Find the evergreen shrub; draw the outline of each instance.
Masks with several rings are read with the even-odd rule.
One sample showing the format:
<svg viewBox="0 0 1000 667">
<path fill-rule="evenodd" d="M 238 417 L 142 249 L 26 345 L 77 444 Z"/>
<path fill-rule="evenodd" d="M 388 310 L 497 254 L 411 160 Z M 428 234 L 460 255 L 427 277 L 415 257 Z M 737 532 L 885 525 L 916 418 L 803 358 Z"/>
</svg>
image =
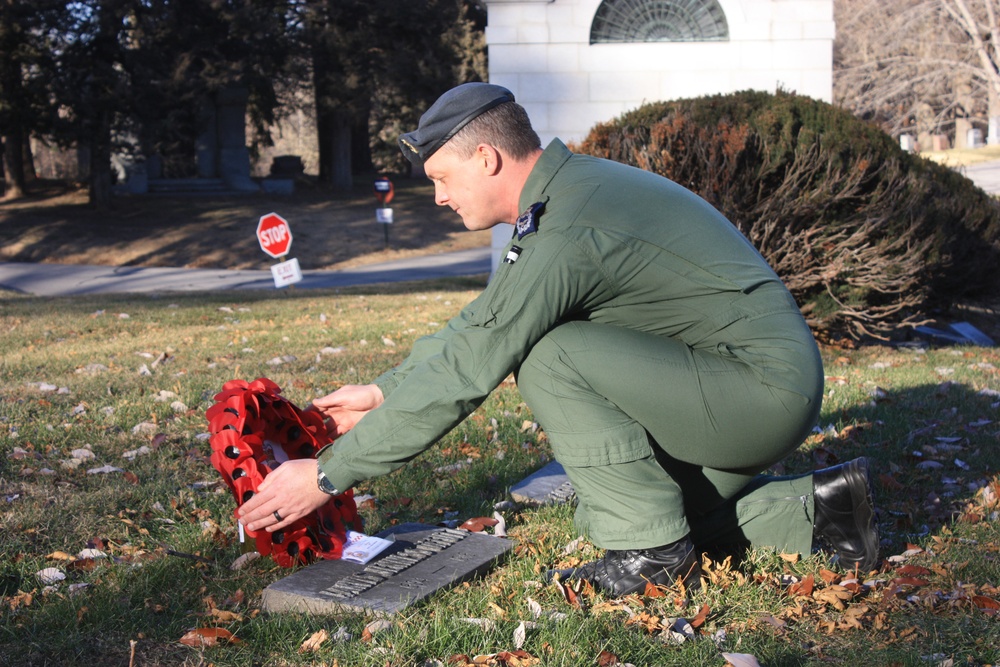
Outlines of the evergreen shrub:
<svg viewBox="0 0 1000 667">
<path fill-rule="evenodd" d="M 928 314 L 959 300 L 996 294 L 1000 264 L 1000 204 L 956 171 L 903 151 L 892 138 L 840 108 L 799 95 L 746 91 L 732 94 L 647 104 L 608 123 L 597 125 L 574 150 L 638 166 L 660 174 L 693 190 L 725 214 L 755 245 L 792 291 L 814 332 L 822 339 L 885 339 L 909 326 L 928 320 Z"/>
</svg>

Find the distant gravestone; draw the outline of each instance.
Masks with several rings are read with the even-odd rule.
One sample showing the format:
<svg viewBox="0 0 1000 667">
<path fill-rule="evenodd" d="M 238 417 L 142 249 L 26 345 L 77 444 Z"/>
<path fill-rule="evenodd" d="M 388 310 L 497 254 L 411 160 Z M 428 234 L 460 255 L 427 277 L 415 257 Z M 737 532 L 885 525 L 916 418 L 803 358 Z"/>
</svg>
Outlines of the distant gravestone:
<svg viewBox="0 0 1000 667">
<path fill-rule="evenodd" d="M 385 615 L 392 614 L 427 598 L 434 593 L 486 573 L 502 560 L 513 546 L 512 541 L 485 534 L 407 522 L 379 533 L 379 537 L 394 539 L 395 543 L 365 565 L 342 560 L 328 560 L 314 563 L 268 586 L 262 595 L 262 609 L 270 613 L 299 612 L 314 614 L 329 614 L 347 611 Z"/>
<path fill-rule="evenodd" d="M 260 181 L 261 191 L 267 194 L 290 195 L 294 194 L 295 188 L 295 181 L 290 178 L 266 178 Z"/>
<path fill-rule="evenodd" d="M 295 155 L 281 155 L 273 158 L 270 170 L 270 175 L 276 177 L 292 177 L 301 176 L 304 172 L 304 165 L 301 156 Z"/>
<path fill-rule="evenodd" d="M 147 177 L 150 179 L 160 179 L 163 175 L 163 164 L 162 157 L 158 154 L 153 154 L 146 157 L 146 165 Z"/>
<path fill-rule="evenodd" d="M 902 150 L 909 152 L 915 152 L 917 149 L 917 144 L 916 139 L 913 135 L 909 134 L 904 134 L 900 136 L 900 146 Z"/>
<path fill-rule="evenodd" d="M 966 143 L 969 148 L 979 148 L 985 145 L 982 129 L 977 128 L 972 128 L 967 131 L 966 136 Z"/>
<path fill-rule="evenodd" d="M 950 149 L 951 145 L 947 135 L 940 134 L 936 134 L 931 136 L 931 149 L 934 151 L 945 151 Z"/>
<path fill-rule="evenodd" d="M 576 501 L 575 491 L 570 480 L 561 464 L 556 461 L 552 461 L 528 477 L 511 487 L 510 493 L 513 500 L 522 504 L 537 505 L 560 504 Z"/>
<path fill-rule="evenodd" d="M 128 168 L 127 188 L 130 194 L 146 194 L 149 189 L 149 180 L 145 162 L 141 161 L 130 164 Z"/>
</svg>

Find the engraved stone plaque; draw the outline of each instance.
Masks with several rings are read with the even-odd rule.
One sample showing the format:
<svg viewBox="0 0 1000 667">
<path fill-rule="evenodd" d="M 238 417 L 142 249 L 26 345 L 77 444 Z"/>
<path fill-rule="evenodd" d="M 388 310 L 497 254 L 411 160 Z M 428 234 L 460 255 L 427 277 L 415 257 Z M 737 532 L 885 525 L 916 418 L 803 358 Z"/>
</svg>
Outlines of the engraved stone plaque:
<svg viewBox="0 0 1000 667">
<path fill-rule="evenodd" d="M 268 612 L 302 612 L 315 614 L 354 611 L 376 614 L 392 614 L 425 599 L 434 593 L 486 573 L 502 560 L 513 546 L 512 541 L 484 534 L 407 522 L 383 531 L 377 536 L 396 541 L 366 565 L 340 560 L 328 560 L 316 562 L 268 586 L 263 592 L 262 609 Z"/>
<path fill-rule="evenodd" d="M 575 502 L 575 491 L 562 466 L 556 461 L 552 461 L 528 477 L 511 487 L 511 496 L 515 502 L 533 505 L 560 504 L 571 502 Z"/>
</svg>

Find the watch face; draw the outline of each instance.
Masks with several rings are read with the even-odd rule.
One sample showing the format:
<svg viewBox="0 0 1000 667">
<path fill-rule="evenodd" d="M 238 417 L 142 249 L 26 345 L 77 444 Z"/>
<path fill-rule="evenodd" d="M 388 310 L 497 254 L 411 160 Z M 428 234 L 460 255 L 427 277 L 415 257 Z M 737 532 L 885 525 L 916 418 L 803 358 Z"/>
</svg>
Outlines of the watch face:
<svg viewBox="0 0 1000 667">
<path fill-rule="evenodd" d="M 335 488 L 324 473 L 320 472 L 318 475 L 318 486 L 322 492 L 332 495 L 338 495 L 339 491 Z"/>
</svg>

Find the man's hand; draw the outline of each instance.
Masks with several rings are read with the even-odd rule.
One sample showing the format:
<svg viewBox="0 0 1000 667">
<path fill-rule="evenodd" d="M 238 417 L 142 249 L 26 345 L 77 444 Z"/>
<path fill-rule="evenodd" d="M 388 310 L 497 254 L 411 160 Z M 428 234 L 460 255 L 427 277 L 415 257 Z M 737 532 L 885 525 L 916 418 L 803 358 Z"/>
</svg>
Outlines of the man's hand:
<svg viewBox="0 0 1000 667">
<path fill-rule="evenodd" d="M 318 462 L 314 459 L 299 459 L 286 461 L 268 474 L 260 485 L 257 493 L 239 508 L 238 513 L 239 519 L 247 529 L 253 531 L 264 530 L 271 532 L 282 528 L 300 518 L 313 512 L 329 500 L 330 496 L 320 490 L 317 484 Z"/>
<path fill-rule="evenodd" d="M 343 435 L 356 425 L 365 414 L 381 405 L 384 400 L 383 394 L 376 384 L 365 385 L 345 385 L 330 394 L 314 400 L 310 407 L 322 413 L 333 424 L 328 424 L 328 430 L 336 437 Z"/>
</svg>

